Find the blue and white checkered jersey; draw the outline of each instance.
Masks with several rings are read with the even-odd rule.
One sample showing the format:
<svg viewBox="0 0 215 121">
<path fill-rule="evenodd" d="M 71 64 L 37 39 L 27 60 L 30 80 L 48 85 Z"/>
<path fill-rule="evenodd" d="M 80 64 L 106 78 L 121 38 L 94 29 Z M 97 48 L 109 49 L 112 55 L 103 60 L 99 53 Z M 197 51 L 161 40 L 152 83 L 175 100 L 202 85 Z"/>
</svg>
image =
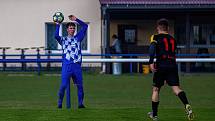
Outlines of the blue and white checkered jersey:
<svg viewBox="0 0 215 121">
<path fill-rule="evenodd" d="M 63 52 L 62 59 L 63 59 L 63 63 L 67 64 L 74 63 L 80 63 L 81 65 L 82 59 L 81 46 L 81 42 L 83 39 L 86 33 L 88 26 L 87 24 L 82 21 L 78 19 L 76 19 L 76 22 L 81 25 L 81 29 L 77 34 L 72 37 L 67 36 L 65 37 L 59 36 L 59 31 L 60 25 L 58 24 L 56 25 L 55 38 L 62 47 Z"/>
</svg>

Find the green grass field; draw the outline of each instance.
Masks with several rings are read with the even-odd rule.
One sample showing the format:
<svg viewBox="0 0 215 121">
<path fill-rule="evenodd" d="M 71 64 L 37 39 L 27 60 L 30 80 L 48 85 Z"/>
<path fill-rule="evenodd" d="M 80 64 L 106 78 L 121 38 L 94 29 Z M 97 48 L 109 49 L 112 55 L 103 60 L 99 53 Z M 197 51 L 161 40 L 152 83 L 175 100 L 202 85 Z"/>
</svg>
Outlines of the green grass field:
<svg viewBox="0 0 215 121">
<path fill-rule="evenodd" d="M 60 76 L 53 75 L 51 76 L 38 76 L 35 74 L 31 75 L 27 74 L 26 76 L 21 75 L 9 74 L 4 73 L 0 75 L 0 121 L 149 121 L 146 114 L 151 108 L 151 81 L 152 75 L 143 75 L 139 74 L 115 76 L 110 75 L 84 74 L 85 101 L 86 109 L 77 109 L 77 97 L 75 88 L 71 84 L 72 109 L 68 110 L 64 106 L 62 110 L 57 109 L 57 94 L 60 83 Z M 188 75 L 180 76 L 182 87 L 186 92 L 195 113 L 195 121 L 215 121 L 215 96 L 214 92 L 215 84 L 215 78 L 214 74 L 192 74 Z M 172 92 L 168 86 L 162 87 L 159 111 L 159 115 L 160 121 L 186 121 L 186 119 L 182 103 L 179 100 Z"/>
</svg>

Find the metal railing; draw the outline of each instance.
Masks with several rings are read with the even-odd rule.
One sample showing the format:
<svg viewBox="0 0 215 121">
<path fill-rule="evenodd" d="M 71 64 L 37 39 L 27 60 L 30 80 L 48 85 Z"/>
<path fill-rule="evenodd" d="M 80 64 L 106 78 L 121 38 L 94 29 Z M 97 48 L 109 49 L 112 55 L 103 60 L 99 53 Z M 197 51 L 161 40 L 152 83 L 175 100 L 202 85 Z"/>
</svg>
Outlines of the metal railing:
<svg viewBox="0 0 215 121">
<path fill-rule="evenodd" d="M 37 70 L 38 74 L 40 74 L 41 68 L 41 63 L 48 63 L 46 64 L 55 63 L 61 63 L 62 61 L 61 56 L 63 55 L 61 54 L 2 54 L 1 56 L 0 54 L 1 60 L 0 58 L 0 63 L 3 63 L 3 69 L 4 71 L 6 67 L 6 63 L 21 63 L 23 68 L 23 65 L 24 67 L 26 63 L 36 63 L 37 65 Z M 132 63 L 135 62 L 140 62 L 147 63 L 149 59 L 148 58 L 148 54 L 83 54 L 83 56 L 90 56 L 101 57 L 103 58 L 87 59 L 83 59 L 82 62 L 85 63 L 100 63 L 113 62 L 117 62 L 121 63 L 126 62 L 130 63 L 130 73 L 132 73 Z M 175 60 L 179 63 L 184 62 L 215 62 L 215 54 L 177 54 L 177 59 Z M 120 56 L 121 58 L 111 58 L 109 57 L 114 57 L 112 56 Z M 14 59 L 10 59 L 6 57 L 17 57 Z M 136 56 L 141 57 L 143 58 L 131 58 L 134 57 L 138 57 Z M 51 57 L 59 57 L 57 58 L 49 58 Z M 204 58 L 206 57 L 213 57 L 211 58 Z M 124 57 L 130 57 L 128 58 L 122 58 Z M 29 58 L 27 59 L 26 57 L 30 57 L 30 59 Z M 32 58 L 37 58 L 35 59 L 31 59 Z"/>
</svg>

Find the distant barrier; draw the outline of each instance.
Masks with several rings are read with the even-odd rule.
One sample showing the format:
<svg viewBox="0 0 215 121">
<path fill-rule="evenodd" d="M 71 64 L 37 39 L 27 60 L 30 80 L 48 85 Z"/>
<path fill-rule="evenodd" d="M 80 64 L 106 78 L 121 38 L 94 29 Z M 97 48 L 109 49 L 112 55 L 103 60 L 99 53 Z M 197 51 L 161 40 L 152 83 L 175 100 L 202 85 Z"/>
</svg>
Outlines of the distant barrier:
<svg viewBox="0 0 215 121">
<path fill-rule="evenodd" d="M 24 64 L 29 63 L 35 63 L 39 66 L 37 68 L 38 74 L 39 74 L 41 70 L 41 63 L 58 63 L 62 62 L 62 58 L 61 60 L 60 57 L 63 55 L 59 54 L 25 54 L 23 59 L 23 55 L 17 54 L 10 54 L 10 55 L 0 55 L 0 57 L 2 56 L 2 60 L 1 58 L 0 60 L 0 63 L 3 63 L 4 66 L 7 63 L 20 63 Z M 148 54 L 83 54 L 83 56 L 98 56 L 102 58 L 88 59 L 83 59 L 82 62 L 85 63 L 102 63 L 111 62 L 109 63 L 116 62 L 122 63 L 126 62 L 130 63 L 130 72 L 132 72 L 132 63 L 135 62 L 140 62 L 147 63 L 149 60 Z M 175 60 L 179 63 L 186 62 L 215 62 L 215 54 L 177 54 L 177 59 Z M 113 56 L 119 56 L 123 58 L 110 58 Z M 9 57 L 15 57 L 16 59 L 12 59 L 6 58 Z M 138 57 L 136 56 L 141 57 L 143 58 L 131 58 L 134 57 Z M 52 57 L 57 57 L 57 56 L 60 58 L 54 58 Z M 36 59 L 29 59 L 30 57 Z M 48 58 L 45 58 L 43 57 L 47 57 Z M 21 59 L 18 59 L 16 58 L 20 58 Z M 212 58 L 207 58 L 210 57 Z M 50 58 L 51 56 L 52 58 Z M 4 56 L 4 59 L 3 57 Z M 26 58 L 27 57 L 29 58 Z"/>
<path fill-rule="evenodd" d="M 84 56 L 98 56 L 103 57 L 118 56 L 144 56 L 146 57 L 150 55 L 148 54 L 81 54 Z M 176 57 L 215 57 L 215 54 L 176 54 Z M 46 56 L 44 57 L 53 56 L 62 56 L 62 54 L 24 54 L 25 57 L 31 56 L 32 57 L 38 57 L 38 56 L 42 57 Z M 18 54 L 4 54 L 6 55 L 0 54 L 0 57 L 4 57 L 2 56 L 9 57 L 22 56 L 24 55 Z"/>
<path fill-rule="evenodd" d="M 111 62 L 148 62 L 149 60 L 150 59 L 145 59 L 135 58 L 131 59 L 133 58 L 126 58 L 116 59 L 106 58 L 103 58 L 99 59 L 82 59 L 82 62 L 87 63 L 94 63 Z M 21 62 L 30 63 L 39 63 L 56 62 L 62 62 L 62 59 L 0 59 L 0 63 L 23 63 Z M 215 58 L 177 58 L 176 61 L 179 62 L 215 62 Z"/>
</svg>

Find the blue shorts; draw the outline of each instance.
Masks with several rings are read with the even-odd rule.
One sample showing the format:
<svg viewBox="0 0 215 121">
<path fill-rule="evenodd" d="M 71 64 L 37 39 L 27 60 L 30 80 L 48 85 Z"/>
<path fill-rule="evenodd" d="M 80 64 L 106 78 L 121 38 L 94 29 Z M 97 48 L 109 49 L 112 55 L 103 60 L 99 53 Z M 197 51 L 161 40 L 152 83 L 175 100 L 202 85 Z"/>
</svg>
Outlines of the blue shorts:
<svg viewBox="0 0 215 121">
<path fill-rule="evenodd" d="M 83 81 L 82 72 L 81 64 L 77 63 L 72 63 L 70 64 L 63 64 L 62 67 L 62 75 L 61 75 L 63 82 L 64 80 L 66 81 L 70 80 L 72 77 L 74 84 L 81 84 L 81 86 L 83 82 L 82 79 Z"/>
</svg>

